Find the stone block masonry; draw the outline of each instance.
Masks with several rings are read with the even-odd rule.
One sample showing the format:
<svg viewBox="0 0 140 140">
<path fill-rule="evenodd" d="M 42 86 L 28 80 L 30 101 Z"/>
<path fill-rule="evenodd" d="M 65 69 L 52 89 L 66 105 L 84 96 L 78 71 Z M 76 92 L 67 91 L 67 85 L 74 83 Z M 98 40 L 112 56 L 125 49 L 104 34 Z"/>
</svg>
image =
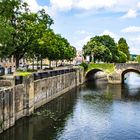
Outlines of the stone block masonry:
<svg viewBox="0 0 140 140">
<path fill-rule="evenodd" d="M 84 81 L 84 70 L 79 68 L 76 69 L 58 70 L 48 72 L 36 73 L 27 77 L 15 77 L 15 84 L 12 84 L 12 87 L 7 88 L 2 90 L 0 90 L 0 133 L 1 133 L 15 124 L 17 120 L 23 117 L 31 115 L 34 111 L 34 110 L 38 108 L 57 97 L 75 87 L 83 83 Z"/>
</svg>

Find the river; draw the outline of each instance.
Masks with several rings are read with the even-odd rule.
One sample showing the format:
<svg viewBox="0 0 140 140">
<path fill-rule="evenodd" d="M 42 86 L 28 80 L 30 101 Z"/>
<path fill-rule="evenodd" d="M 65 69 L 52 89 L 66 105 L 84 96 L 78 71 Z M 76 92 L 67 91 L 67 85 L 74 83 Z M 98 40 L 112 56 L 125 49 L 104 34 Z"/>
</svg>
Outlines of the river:
<svg viewBox="0 0 140 140">
<path fill-rule="evenodd" d="M 36 111 L 31 117 L 27 117 L 19 120 L 14 127 L 13 127 L 0 135 L 0 140 L 140 140 L 140 76 L 134 73 L 129 73 L 125 75 L 125 79 L 124 85 L 112 85 L 105 82 L 97 81 L 83 84 L 83 85 L 73 89 L 60 97 L 52 101 Z"/>
</svg>

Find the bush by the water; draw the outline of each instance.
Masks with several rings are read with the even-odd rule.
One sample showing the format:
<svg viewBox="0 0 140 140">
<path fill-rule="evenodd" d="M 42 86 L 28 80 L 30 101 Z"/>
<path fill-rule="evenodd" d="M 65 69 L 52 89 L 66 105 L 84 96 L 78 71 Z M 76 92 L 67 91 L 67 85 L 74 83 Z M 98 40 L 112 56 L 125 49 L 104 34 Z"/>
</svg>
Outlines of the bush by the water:
<svg viewBox="0 0 140 140">
<path fill-rule="evenodd" d="M 83 62 L 79 65 L 83 67 L 85 71 L 88 69 L 88 64 L 84 62 Z"/>
</svg>

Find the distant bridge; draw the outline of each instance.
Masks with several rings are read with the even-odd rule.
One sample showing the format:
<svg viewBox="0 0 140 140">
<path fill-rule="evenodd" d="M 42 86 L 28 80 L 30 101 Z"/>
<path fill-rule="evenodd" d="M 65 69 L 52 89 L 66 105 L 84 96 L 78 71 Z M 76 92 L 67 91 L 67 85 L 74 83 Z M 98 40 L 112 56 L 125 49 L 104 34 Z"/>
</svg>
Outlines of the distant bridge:
<svg viewBox="0 0 140 140">
<path fill-rule="evenodd" d="M 92 78 L 92 74 L 93 75 L 97 72 L 102 71 L 106 73 L 107 77 L 109 83 L 115 83 L 113 84 L 119 83 L 123 83 L 124 79 L 124 75 L 129 72 L 135 72 L 140 74 L 140 64 L 136 63 L 115 63 L 117 64 L 98 64 L 98 66 L 96 69 L 96 65 L 95 63 L 95 67 L 93 63 L 93 67 L 94 68 L 90 67 L 90 70 L 87 71 L 86 76 L 87 79 Z M 106 72 L 109 71 L 111 69 L 112 71 L 110 72 Z M 105 69 L 104 66 L 104 65 L 106 65 Z M 99 66 L 101 65 L 101 67 Z M 108 67 L 106 66 L 108 65 Z"/>
</svg>

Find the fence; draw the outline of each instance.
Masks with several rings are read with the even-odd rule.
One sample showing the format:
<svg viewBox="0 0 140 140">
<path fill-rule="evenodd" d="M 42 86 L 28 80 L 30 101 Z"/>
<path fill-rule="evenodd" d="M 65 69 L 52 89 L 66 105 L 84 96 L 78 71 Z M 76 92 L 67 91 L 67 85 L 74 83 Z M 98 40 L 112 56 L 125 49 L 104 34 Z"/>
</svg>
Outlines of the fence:
<svg viewBox="0 0 140 140">
<path fill-rule="evenodd" d="M 61 70 L 53 70 L 45 72 L 34 73 L 33 76 L 34 76 L 34 80 L 38 80 L 41 79 L 55 76 L 64 74 L 72 72 L 76 72 L 76 69 L 65 69 Z M 23 76 L 15 76 L 15 85 L 22 84 L 23 82 Z"/>
</svg>

